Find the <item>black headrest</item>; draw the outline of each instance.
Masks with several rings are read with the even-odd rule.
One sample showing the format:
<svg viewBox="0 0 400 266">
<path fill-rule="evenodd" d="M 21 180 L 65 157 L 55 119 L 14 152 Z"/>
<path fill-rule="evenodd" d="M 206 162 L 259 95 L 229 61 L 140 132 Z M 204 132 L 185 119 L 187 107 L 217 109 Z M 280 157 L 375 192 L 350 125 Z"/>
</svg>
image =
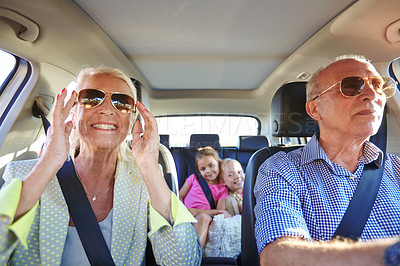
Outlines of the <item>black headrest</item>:
<svg viewBox="0 0 400 266">
<path fill-rule="evenodd" d="M 195 150 L 202 147 L 210 146 L 216 150 L 220 150 L 221 148 L 218 134 L 192 134 L 190 138 L 190 141 L 189 148 Z"/>
<path fill-rule="evenodd" d="M 267 137 L 265 136 L 258 135 L 256 136 L 239 136 L 239 151 L 248 151 L 253 152 L 258 150 L 264 147 L 269 147 L 270 143 Z"/>
<path fill-rule="evenodd" d="M 160 143 L 164 145 L 165 147 L 170 148 L 169 143 L 169 135 L 165 135 L 161 134 L 160 136 L 159 134 L 160 139 Z"/>
<path fill-rule="evenodd" d="M 306 97 L 306 82 L 292 82 L 283 85 L 275 94 L 272 100 L 271 107 L 271 121 L 272 135 L 276 137 L 309 137 L 318 131 L 318 126 L 315 120 L 308 116 L 305 109 Z"/>
</svg>

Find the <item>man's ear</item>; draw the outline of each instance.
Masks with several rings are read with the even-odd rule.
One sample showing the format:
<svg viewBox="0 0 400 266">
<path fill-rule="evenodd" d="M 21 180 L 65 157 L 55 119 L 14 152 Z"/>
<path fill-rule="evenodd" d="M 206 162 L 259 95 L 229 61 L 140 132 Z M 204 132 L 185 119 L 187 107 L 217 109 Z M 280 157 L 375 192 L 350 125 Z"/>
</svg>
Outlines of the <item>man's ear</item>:
<svg viewBox="0 0 400 266">
<path fill-rule="evenodd" d="M 318 108 L 319 107 L 315 104 L 315 100 L 311 100 L 306 102 L 306 111 L 310 117 L 317 121 L 321 120 L 320 119 L 320 114 Z"/>
</svg>

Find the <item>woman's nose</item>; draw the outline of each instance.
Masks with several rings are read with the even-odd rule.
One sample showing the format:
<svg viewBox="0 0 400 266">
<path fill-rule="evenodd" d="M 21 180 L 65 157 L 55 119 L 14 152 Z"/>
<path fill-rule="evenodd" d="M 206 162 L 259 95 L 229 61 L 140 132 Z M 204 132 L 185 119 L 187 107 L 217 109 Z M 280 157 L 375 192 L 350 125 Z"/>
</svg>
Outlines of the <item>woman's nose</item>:
<svg viewBox="0 0 400 266">
<path fill-rule="evenodd" d="M 111 115 L 115 114 L 116 109 L 113 106 L 109 97 L 106 97 L 102 103 L 98 106 L 100 114 L 101 113 Z"/>
</svg>

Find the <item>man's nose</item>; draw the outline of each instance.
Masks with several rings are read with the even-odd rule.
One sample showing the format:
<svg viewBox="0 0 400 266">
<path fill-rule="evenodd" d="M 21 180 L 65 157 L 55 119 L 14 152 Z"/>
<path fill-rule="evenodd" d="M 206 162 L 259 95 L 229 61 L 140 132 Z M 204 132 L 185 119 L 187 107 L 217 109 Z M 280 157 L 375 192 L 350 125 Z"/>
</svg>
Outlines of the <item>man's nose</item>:
<svg viewBox="0 0 400 266">
<path fill-rule="evenodd" d="M 378 93 L 374 87 L 374 85 L 370 79 L 366 80 L 364 80 L 364 88 L 360 95 L 360 98 L 361 96 L 363 100 L 368 100 L 372 101 L 378 98 L 379 97 L 385 97 L 384 95 L 378 94 Z"/>
</svg>

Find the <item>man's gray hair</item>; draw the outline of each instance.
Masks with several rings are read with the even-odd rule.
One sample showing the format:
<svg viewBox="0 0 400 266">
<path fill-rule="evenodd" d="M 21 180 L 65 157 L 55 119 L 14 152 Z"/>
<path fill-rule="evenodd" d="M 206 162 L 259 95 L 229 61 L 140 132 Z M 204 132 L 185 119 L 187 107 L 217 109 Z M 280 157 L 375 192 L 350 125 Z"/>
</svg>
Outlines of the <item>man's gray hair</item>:
<svg viewBox="0 0 400 266">
<path fill-rule="evenodd" d="M 319 78 L 320 74 L 330 65 L 335 62 L 347 59 L 353 59 L 370 64 L 370 60 L 366 59 L 363 55 L 347 54 L 349 55 L 343 55 L 336 57 L 334 61 L 331 63 L 316 70 L 311 77 L 306 86 L 306 99 L 307 101 L 312 99 L 312 94 L 321 86 Z"/>
</svg>

